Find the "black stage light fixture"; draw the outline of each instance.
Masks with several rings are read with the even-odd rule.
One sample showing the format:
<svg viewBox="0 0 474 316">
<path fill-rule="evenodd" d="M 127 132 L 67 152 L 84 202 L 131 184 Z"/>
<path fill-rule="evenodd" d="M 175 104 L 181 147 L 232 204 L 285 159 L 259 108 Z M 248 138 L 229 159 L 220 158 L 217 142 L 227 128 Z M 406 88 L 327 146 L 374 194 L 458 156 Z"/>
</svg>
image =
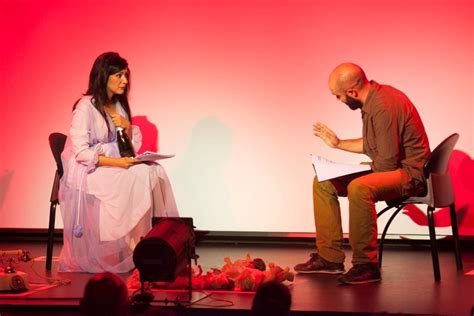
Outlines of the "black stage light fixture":
<svg viewBox="0 0 474 316">
<path fill-rule="evenodd" d="M 175 281 L 177 276 L 188 271 L 189 300 L 191 300 L 191 288 L 192 284 L 191 263 L 191 259 L 197 260 L 197 256 L 195 252 L 196 240 L 192 218 L 176 217 L 154 217 L 152 221 L 152 229 L 146 236 L 141 239 L 134 249 L 133 258 L 134 263 L 140 274 L 140 281 L 142 285 L 142 294 L 144 290 L 144 282 L 164 281 L 169 282 Z"/>
</svg>

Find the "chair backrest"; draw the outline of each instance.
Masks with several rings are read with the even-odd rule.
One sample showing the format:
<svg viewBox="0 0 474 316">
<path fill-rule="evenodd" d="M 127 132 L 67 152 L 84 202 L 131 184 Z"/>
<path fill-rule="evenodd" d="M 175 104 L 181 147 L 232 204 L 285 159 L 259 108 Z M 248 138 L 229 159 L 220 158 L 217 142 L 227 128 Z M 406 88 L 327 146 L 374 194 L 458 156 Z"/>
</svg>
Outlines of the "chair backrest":
<svg viewBox="0 0 474 316">
<path fill-rule="evenodd" d="M 63 169 L 61 159 L 61 154 L 64 149 L 67 137 L 67 136 L 61 133 L 58 133 L 54 132 L 56 133 L 51 133 L 49 136 L 49 144 L 53 155 L 57 166 L 57 170 L 59 177 L 62 177 L 63 173 Z"/>
<path fill-rule="evenodd" d="M 426 177 L 428 177 L 430 173 L 443 174 L 447 173 L 448 169 L 448 166 L 452 151 L 459 138 L 459 134 L 454 133 L 441 142 L 432 152 L 424 166 L 424 172 Z"/>
<path fill-rule="evenodd" d="M 459 134 L 454 133 L 441 142 L 432 152 L 425 165 L 424 169 L 425 175 L 427 178 L 427 185 L 429 200 L 427 204 L 431 207 L 436 208 L 451 206 L 454 202 L 454 192 L 448 170 L 448 166 L 451 155 L 455 145 L 459 138 Z"/>
</svg>

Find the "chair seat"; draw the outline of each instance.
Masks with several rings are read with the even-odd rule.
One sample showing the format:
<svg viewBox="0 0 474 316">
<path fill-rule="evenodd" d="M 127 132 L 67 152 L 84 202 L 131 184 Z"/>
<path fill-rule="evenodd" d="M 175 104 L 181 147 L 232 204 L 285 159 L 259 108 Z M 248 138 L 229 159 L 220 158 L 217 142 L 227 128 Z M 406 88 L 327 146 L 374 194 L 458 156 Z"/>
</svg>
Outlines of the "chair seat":
<svg viewBox="0 0 474 316">
<path fill-rule="evenodd" d="M 388 207 L 397 207 L 402 205 L 415 204 L 430 204 L 429 201 L 431 201 L 431 195 L 427 194 L 423 196 L 414 196 L 399 198 L 400 199 L 389 200 L 385 201 Z"/>
<path fill-rule="evenodd" d="M 408 199 L 407 197 L 403 197 L 398 199 L 390 200 L 385 201 L 388 207 L 394 207 L 398 206 L 403 203 Z"/>
<path fill-rule="evenodd" d="M 406 199 L 401 203 L 406 204 L 425 204 L 429 205 L 430 204 L 431 196 L 428 194 L 422 197 L 415 197 L 417 196 L 410 197 Z"/>
</svg>

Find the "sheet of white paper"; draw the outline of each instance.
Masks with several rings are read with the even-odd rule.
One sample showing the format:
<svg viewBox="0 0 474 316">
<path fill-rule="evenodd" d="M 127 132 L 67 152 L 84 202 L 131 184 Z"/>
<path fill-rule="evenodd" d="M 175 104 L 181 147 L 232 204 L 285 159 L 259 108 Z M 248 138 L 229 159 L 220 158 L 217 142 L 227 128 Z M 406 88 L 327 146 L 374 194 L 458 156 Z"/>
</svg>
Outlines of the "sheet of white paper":
<svg viewBox="0 0 474 316">
<path fill-rule="evenodd" d="M 342 176 L 356 173 L 371 170 L 370 165 L 364 164 L 356 164 L 336 163 L 326 159 L 317 155 L 312 155 L 312 163 L 314 167 L 319 182 L 323 181 L 328 180 Z"/>
<path fill-rule="evenodd" d="M 154 152 L 147 151 L 135 157 L 136 160 L 145 161 L 153 161 L 170 158 L 174 157 L 176 155 L 172 154 L 166 155 L 167 154 L 162 154 Z"/>
</svg>

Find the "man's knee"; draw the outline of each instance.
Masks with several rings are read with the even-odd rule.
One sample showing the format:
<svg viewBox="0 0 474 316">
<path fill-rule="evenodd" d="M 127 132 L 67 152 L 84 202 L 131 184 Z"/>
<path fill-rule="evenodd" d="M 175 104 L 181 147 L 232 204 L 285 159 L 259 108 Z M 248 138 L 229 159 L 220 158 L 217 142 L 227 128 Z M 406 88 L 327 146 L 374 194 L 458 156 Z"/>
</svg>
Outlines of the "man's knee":
<svg viewBox="0 0 474 316">
<path fill-rule="evenodd" d="M 368 199 L 373 200 L 374 196 L 372 188 L 361 180 L 362 179 L 358 178 L 350 182 L 348 186 L 348 197 L 350 200 L 353 199 Z"/>
<path fill-rule="evenodd" d="M 313 194 L 316 195 L 321 192 L 332 193 L 336 190 L 335 189 L 332 183 L 329 181 L 328 180 L 319 182 L 317 178 L 318 177 L 315 177 L 313 183 Z"/>
</svg>

